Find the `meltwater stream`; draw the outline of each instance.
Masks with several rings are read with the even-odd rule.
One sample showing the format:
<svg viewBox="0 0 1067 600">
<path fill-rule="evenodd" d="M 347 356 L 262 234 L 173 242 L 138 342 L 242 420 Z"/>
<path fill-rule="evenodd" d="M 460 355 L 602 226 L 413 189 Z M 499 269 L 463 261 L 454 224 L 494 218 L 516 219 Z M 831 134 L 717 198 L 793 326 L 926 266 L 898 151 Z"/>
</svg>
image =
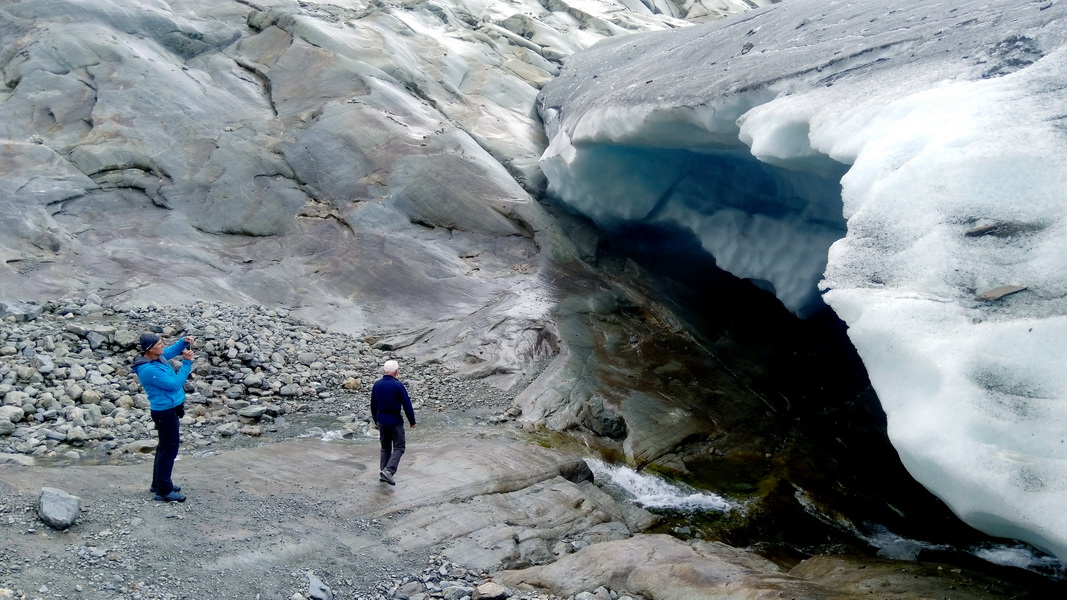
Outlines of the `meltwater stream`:
<svg viewBox="0 0 1067 600">
<path fill-rule="evenodd" d="M 745 509 L 743 504 L 729 500 L 714 494 L 701 491 L 680 482 L 672 482 L 657 476 L 638 472 L 629 467 L 610 464 L 595 458 L 585 458 L 599 486 L 607 492 L 644 508 L 683 512 L 713 512 L 726 513 Z M 1018 568 L 1058 580 L 1063 580 L 1063 565 L 1051 557 L 1020 543 L 1006 543 L 991 546 L 970 548 L 965 551 L 987 562 L 1002 566 Z M 921 551 L 950 550 L 946 547 L 901 537 L 876 526 L 872 532 L 853 531 L 857 537 L 864 540 L 877 550 L 880 557 L 904 561 L 918 560 Z"/>
<path fill-rule="evenodd" d="M 612 465 L 597 459 L 589 458 L 585 460 L 593 472 L 598 483 L 609 492 L 614 492 L 645 508 L 680 510 L 729 512 L 741 506 L 714 494 L 699 491 L 680 483 L 669 482 L 656 476 L 640 473 L 626 466 Z"/>
</svg>

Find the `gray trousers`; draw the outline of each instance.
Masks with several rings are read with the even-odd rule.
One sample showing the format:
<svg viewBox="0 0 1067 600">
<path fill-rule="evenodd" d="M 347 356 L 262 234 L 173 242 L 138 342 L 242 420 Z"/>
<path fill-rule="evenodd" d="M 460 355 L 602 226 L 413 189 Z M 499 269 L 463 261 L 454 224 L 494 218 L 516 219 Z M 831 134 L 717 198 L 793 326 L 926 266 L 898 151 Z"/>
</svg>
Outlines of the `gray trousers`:
<svg viewBox="0 0 1067 600">
<path fill-rule="evenodd" d="M 396 474 L 400 460 L 405 451 L 406 445 L 404 424 L 397 425 L 379 425 L 379 435 L 381 448 L 380 457 L 380 469 L 391 474 Z"/>
</svg>

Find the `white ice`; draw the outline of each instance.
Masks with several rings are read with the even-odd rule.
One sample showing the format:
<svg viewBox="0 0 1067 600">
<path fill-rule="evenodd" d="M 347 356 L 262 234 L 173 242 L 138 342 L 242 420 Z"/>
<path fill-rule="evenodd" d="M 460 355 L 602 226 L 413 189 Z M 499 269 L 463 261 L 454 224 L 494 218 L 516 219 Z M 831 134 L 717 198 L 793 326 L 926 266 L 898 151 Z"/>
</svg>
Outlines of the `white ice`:
<svg viewBox="0 0 1067 600">
<path fill-rule="evenodd" d="M 963 1 L 915 11 L 892 22 L 900 4 L 790 1 L 755 18 L 733 19 L 729 27 L 712 24 L 698 35 L 674 32 L 597 45 L 587 63 L 576 62 L 542 93 L 541 109 L 552 138 L 542 161 L 554 193 L 607 228 L 638 220 L 692 231 L 724 270 L 769 284 L 787 307 L 802 315 L 821 296 L 845 322 L 888 417 L 888 434 L 909 472 L 969 524 L 992 535 L 1022 540 L 1067 560 L 1067 301 L 1067 48 L 1064 3 L 994 2 L 977 9 Z M 1015 44 L 1031 63 L 1003 60 L 1006 72 L 989 72 L 1002 48 Z M 1025 290 L 993 300 L 979 299 L 981 293 L 1009 284 Z M 737 50 L 747 38 L 765 56 L 742 59 Z M 709 65 L 726 70 L 744 60 L 744 75 L 718 76 Z M 760 39 L 760 27 L 779 28 Z"/>
</svg>

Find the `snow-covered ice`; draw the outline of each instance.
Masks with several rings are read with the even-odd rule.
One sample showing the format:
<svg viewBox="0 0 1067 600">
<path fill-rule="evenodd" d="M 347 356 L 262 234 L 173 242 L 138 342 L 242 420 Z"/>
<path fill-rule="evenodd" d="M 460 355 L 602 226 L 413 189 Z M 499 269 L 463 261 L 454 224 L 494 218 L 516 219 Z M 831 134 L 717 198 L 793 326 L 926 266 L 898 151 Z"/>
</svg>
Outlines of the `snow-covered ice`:
<svg viewBox="0 0 1067 600">
<path fill-rule="evenodd" d="M 538 103 L 551 140 L 541 162 L 555 196 L 607 228 L 640 221 L 694 234 L 722 268 L 774 291 L 785 305 L 802 317 L 826 302 L 843 318 L 888 416 L 890 438 L 909 471 L 968 523 L 990 534 L 1019 539 L 1067 559 L 1067 330 L 1067 3 L 1021 1 L 912 3 L 794 0 L 695 28 L 609 39 L 569 59 L 559 78 L 544 88 Z M 979 296 L 1004 285 L 1020 291 L 990 300 Z"/>
</svg>

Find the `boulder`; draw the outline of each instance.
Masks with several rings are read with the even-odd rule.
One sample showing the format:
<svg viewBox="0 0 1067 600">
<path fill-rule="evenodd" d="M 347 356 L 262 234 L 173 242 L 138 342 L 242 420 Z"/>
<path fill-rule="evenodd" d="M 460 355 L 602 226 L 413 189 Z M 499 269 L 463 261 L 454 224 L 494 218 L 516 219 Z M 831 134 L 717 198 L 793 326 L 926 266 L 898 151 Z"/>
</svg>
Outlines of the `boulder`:
<svg viewBox="0 0 1067 600">
<path fill-rule="evenodd" d="M 32 321 L 39 317 L 43 311 L 43 306 L 37 303 L 25 302 L 0 302 L 0 318 L 10 318 L 16 322 L 27 322 Z"/>
<path fill-rule="evenodd" d="M 154 439 L 149 439 L 147 440 L 137 440 L 130 443 L 125 446 L 124 451 L 130 454 L 145 454 L 154 452 L 158 445 L 158 441 Z"/>
<path fill-rule="evenodd" d="M 36 460 L 32 457 L 21 454 L 0 453 L 0 464 L 16 464 L 27 467 L 36 466 Z M 0 422 L 1 425 L 4 422 Z"/>
<path fill-rule="evenodd" d="M 508 589 L 499 583 L 491 582 L 487 582 L 476 587 L 472 595 L 472 600 L 504 600 L 510 596 Z"/>
<path fill-rule="evenodd" d="M 81 507 L 81 499 L 57 488 L 43 487 L 38 500 L 38 514 L 45 523 L 56 529 L 66 529 L 75 523 L 80 513 Z"/>
<path fill-rule="evenodd" d="M 7 421 L 11 423 L 18 423 L 24 418 L 25 414 L 24 410 L 21 407 L 21 405 L 5 405 L 0 407 L 0 421 Z"/>
</svg>

